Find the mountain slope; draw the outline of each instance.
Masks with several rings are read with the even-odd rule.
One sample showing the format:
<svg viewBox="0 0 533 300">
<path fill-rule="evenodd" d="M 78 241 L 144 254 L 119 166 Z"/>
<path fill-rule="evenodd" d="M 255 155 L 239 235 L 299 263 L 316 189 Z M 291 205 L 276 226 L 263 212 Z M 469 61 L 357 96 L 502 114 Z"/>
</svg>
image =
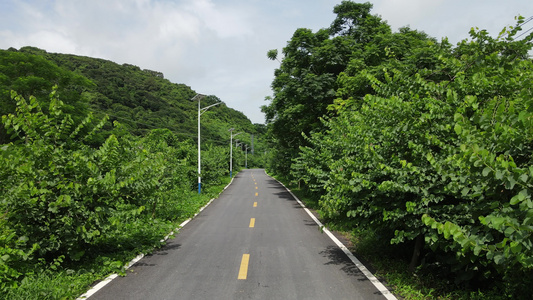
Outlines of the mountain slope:
<svg viewBox="0 0 533 300">
<path fill-rule="evenodd" d="M 10 90 L 14 90 L 25 96 L 33 95 L 42 102 L 46 102 L 48 93 L 55 83 L 59 86 L 59 93 L 65 103 L 71 106 L 72 111 L 78 111 L 81 115 L 85 110 L 90 110 L 97 115 L 109 114 L 111 121 L 119 120 L 134 135 L 143 135 L 154 128 L 167 128 L 176 134 L 180 139 L 197 139 L 197 102 L 189 101 L 197 94 L 188 85 L 169 82 L 160 72 L 142 69 L 136 66 L 128 64 L 121 65 L 107 60 L 67 54 L 50 53 L 34 47 L 25 47 L 18 49 L 0 50 L 0 102 L 3 108 L 1 114 L 8 113 L 12 107 L 9 100 Z M 254 126 L 244 114 L 222 104 L 212 108 L 204 115 L 202 125 L 202 140 L 221 145 L 227 143 L 228 129 L 232 128 L 249 133 L 255 133 Z M 215 96 L 209 96 L 202 99 L 202 107 L 222 101 Z"/>
</svg>

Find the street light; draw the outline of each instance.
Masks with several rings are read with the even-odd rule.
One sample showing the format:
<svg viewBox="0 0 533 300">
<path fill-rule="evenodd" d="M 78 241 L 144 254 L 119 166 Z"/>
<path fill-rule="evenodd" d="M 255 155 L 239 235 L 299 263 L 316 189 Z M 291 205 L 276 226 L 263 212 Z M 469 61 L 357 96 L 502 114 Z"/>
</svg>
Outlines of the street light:
<svg viewBox="0 0 533 300">
<path fill-rule="evenodd" d="M 243 132 L 241 132 L 234 134 L 233 135 L 234 128 L 230 128 L 228 131 L 230 132 L 230 178 L 232 178 L 232 151 L 233 145 L 232 147 L 233 141 L 233 137 L 234 137 L 242 133 Z"/>
<path fill-rule="evenodd" d="M 206 111 L 213 106 L 221 104 L 223 102 L 219 102 L 208 106 L 203 108 L 201 108 L 200 104 L 200 100 L 206 95 L 201 94 L 197 94 L 190 100 L 193 101 L 198 97 L 198 194 L 201 194 L 201 152 L 200 143 L 201 139 L 200 124 L 200 116 Z"/>
</svg>

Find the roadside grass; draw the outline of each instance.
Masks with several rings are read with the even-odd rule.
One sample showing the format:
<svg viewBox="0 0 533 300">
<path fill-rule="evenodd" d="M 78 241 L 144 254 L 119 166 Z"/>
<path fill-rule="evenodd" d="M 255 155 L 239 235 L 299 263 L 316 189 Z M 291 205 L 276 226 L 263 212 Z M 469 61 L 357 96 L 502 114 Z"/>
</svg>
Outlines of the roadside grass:
<svg viewBox="0 0 533 300">
<path fill-rule="evenodd" d="M 128 272 L 124 266 L 141 253 L 148 254 L 165 245 L 161 240 L 168 234 L 175 229 L 184 221 L 194 215 L 213 198 L 216 198 L 230 181 L 229 177 L 221 178 L 221 184 L 203 189 L 201 196 L 194 192 L 177 196 L 173 199 L 168 200 L 165 204 L 176 216 L 172 221 L 163 221 L 147 218 L 128 224 L 128 228 L 121 228 L 103 242 L 101 252 L 88 254 L 79 262 L 63 263 L 61 259 L 49 264 L 41 262 L 33 266 L 33 271 L 27 275 L 19 284 L 17 288 L 7 290 L 4 294 L 0 293 L 0 299 L 23 300 L 38 299 L 43 300 L 76 299 L 90 289 L 93 285 L 114 273 L 124 276 Z"/>
<path fill-rule="evenodd" d="M 375 276 L 384 281 L 391 289 L 394 294 L 400 299 L 424 300 L 435 299 L 445 300 L 490 299 L 498 300 L 508 299 L 495 289 L 483 291 L 477 290 L 471 290 L 454 284 L 450 279 L 418 270 L 413 273 L 409 272 L 409 262 L 407 259 L 398 257 L 398 245 L 390 245 L 379 239 L 375 232 L 364 230 L 353 230 L 349 235 L 354 246 L 351 250 L 356 256 L 369 263 L 371 268 L 375 270 Z"/>
<path fill-rule="evenodd" d="M 45 300 L 68 299 L 75 299 L 80 295 L 85 292 L 85 287 L 89 286 L 97 277 L 95 273 L 91 273 L 83 271 L 63 270 L 49 271 L 51 270 L 43 270 L 33 275 L 25 277 L 18 288 L 9 290 L 4 299 L 40 299 Z"/>
<path fill-rule="evenodd" d="M 398 299 L 419 300 L 428 300 L 432 299 L 447 300 L 476 300 L 487 299 L 498 300 L 509 299 L 495 288 L 485 291 L 465 289 L 439 277 L 424 273 L 420 274 L 416 270 L 413 274 L 408 271 L 409 267 L 408 259 L 398 256 L 397 245 L 386 244 L 376 233 L 366 229 L 355 229 L 349 232 L 339 229 L 333 224 L 326 223 L 325 226 L 348 238 L 352 244 L 350 249 L 354 255 L 364 262 L 367 267 L 373 271 L 374 275 L 382 281 Z M 318 199 L 314 198 L 301 186 L 294 182 L 289 181 L 283 178 L 275 178 L 284 183 L 308 208 L 320 215 Z"/>
</svg>

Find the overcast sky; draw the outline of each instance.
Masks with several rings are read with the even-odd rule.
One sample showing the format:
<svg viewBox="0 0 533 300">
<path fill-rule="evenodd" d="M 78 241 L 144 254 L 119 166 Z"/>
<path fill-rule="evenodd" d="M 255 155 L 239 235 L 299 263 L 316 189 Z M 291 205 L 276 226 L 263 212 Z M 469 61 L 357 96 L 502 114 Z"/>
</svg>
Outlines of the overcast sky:
<svg viewBox="0 0 533 300">
<path fill-rule="evenodd" d="M 282 49 L 297 28 L 308 28 L 314 31 L 328 27 L 334 19 L 333 8 L 342 0 L 0 0 L 0 49 L 34 46 L 50 52 L 67 53 L 102 58 L 116 62 L 133 64 L 145 69 L 160 71 L 172 82 L 186 84 L 199 93 L 217 96 L 229 106 L 242 112 L 254 123 L 264 123 L 264 118 L 259 106 L 266 104 L 265 97 L 272 94 L 270 88 L 274 70 L 280 63 L 266 59 L 266 52 L 271 49 Z M 514 16 L 521 15 L 527 18 L 533 15 L 533 0 L 374 0 L 373 14 L 379 14 L 395 31 L 400 27 L 406 26 L 423 31 L 438 39 L 447 36 L 453 44 L 467 37 L 471 26 L 486 29 L 495 37 L 505 26 L 514 25 Z M 524 26 L 527 30 L 533 26 L 531 22 Z"/>
</svg>

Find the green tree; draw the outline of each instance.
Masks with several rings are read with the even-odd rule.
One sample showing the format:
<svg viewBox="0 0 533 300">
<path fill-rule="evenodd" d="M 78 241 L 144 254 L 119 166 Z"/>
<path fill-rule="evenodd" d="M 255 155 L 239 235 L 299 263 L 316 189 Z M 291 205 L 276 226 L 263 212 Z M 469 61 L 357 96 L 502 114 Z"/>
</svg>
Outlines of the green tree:
<svg viewBox="0 0 533 300">
<path fill-rule="evenodd" d="M 28 99 L 32 95 L 41 103 L 45 110 L 48 109 L 49 101 L 48 94 L 54 85 L 58 86 L 57 93 L 64 104 L 63 110 L 71 114 L 74 119 L 81 119 L 87 112 L 87 100 L 84 95 L 84 91 L 90 89 L 93 85 L 90 81 L 83 77 L 63 69 L 51 62 L 41 56 L 13 50 L 3 51 L 0 51 L 0 115 L 4 115 L 15 111 L 15 106 L 11 98 L 11 91 L 14 90 L 23 97 Z M 0 127 L 0 144 L 6 143 L 9 139 L 3 127 Z"/>
<path fill-rule="evenodd" d="M 377 34 L 390 32 L 390 28 L 379 17 L 370 15 L 371 3 L 359 4 L 348 1 L 344 1 L 333 9 L 337 17 L 329 29 L 322 29 L 315 33 L 308 29 L 297 29 L 283 51 L 284 56 L 279 69 L 275 70 L 275 78 L 272 84 L 274 95 L 270 104 L 263 106 L 272 139 L 273 159 L 271 166 L 272 170 L 285 176 L 290 175 L 290 167 L 292 158 L 296 156 L 300 147 L 308 145 L 302 134 L 306 135 L 314 131 L 322 131 L 323 127 L 319 119 L 328 115 L 328 108 L 336 97 L 337 85 L 337 77 L 346 67 L 351 58 L 357 55 L 364 49 L 365 45 L 371 42 Z M 277 59 L 277 50 L 271 50 L 266 55 L 271 59 Z"/>
<path fill-rule="evenodd" d="M 440 44 L 430 40 L 415 43 L 419 46 L 400 55 L 386 46 L 386 58 L 379 67 L 381 72 L 371 66 L 361 67 L 361 62 L 352 64 L 361 68 L 359 72 L 345 73 L 339 76 L 341 94 L 348 99 L 337 101 L 338 116 L 325 122 L 328 130 L 322 133 L 313 133 L 309 138 L 311 146 L 303 148 L 294 170 L 297 176 L 322 193 L 320 204 L 322 212 L 327 219 L 347 228 L 365 226 L 381 233 L 393 243 L 409 243 L 413 246 L 411 266 L 413 271 L 422 255 L 427 269 L 435 268 L 442 274 L 449 274 L 459 283 L 489 280 L 502 284 L 508 296 L 525 297 L 529 292 L 528 281 L 532 277 L 533 263 L 531 217 L 533 210 L 531 203 L 531 110 L 533 66 L 528 54 L 532 46 L 533 33 L 522 40 L 515 40 L 523 19 L 519 18 L 518 26 L 502 32 L 498 38 L 491 38 L 486 31 L 471 31 L 471 40 L 465 40 L 453 48 L 444 39 Z M 401 41 L 413 35 L 409 30 L 398 35 L 375 40 Z M 374 92 L 361 98 L 361 93 L 369 85 Z"/>
</svg>

